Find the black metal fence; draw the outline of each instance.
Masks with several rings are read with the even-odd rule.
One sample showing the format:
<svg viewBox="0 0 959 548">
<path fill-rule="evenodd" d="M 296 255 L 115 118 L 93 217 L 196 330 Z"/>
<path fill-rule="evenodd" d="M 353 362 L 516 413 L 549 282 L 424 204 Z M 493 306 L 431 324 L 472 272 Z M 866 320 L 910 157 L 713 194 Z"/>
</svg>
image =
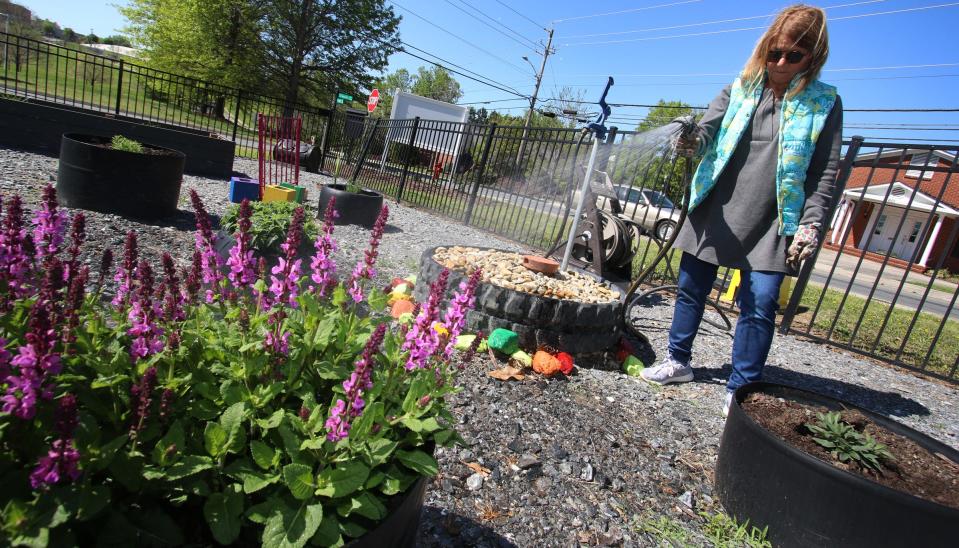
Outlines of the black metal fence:
<svg viewBox="0 0 959 548">
<path fill-rule="evenodd" d="M 313 138 L 320 145 L 330 117 L 330 110 L 297 104 L 288 108 L 281 99 L 157 70 L 107 54 L 92 53 L 81 45 L 60 45 L 0 32 L 0 49 L 4 54 L 0 83 L 0 94 L 94 111 L 141 122 L 174 126 L 208 133 L 236 142 L 238 155 L 254 157 L 257 151 L 256 113 L 272 115 L 294 115 L 302 118 L 304 138 Z"/>
</svg>

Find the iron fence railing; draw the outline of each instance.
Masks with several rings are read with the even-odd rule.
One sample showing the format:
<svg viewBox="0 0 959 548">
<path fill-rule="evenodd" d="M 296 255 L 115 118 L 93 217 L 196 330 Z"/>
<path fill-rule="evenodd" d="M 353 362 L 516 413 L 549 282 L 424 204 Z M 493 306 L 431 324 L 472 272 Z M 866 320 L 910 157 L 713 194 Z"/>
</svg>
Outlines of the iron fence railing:
<svg viewBox="0 0 959 548">
<path fill-rule="evenodd" d="M 153 69 L 113 55 L 94 53 L 79 45 L 61 45 L 0 32 L 0 49 L 6 52 L 0 76 L 0 94 L 93 111 L 142 122 L 213 134 L 235 142 L 237 155 L 255 157 L 257 150 L 257 114 L 295 116 L 302 118 L 303 137 L 320 143 L 331 114 L 329 110 L 302 104 L 288 105 L 281 99 Z"/>
</svg>

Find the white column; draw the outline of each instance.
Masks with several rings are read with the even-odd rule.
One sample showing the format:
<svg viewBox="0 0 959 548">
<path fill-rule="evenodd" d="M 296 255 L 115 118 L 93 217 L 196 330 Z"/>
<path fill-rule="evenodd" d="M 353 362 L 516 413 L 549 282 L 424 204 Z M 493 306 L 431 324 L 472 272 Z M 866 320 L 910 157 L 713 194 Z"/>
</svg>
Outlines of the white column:
<svg viewBox="0 0 959 548">
<path fill-rule="evenodd" d="M 918 265 L 925 267 L 938 236 L 942 225 L 944 216 L 939 214 L 935 225 L 926 245 Z M 944 251 L 948 253 L 948 250 Z"/>
<path fill-rule="evenodd" d="M 844 214 L 842 220 L 838 229 L 834 229 L 832 234 L 831 243 L 837 245 L 841 242 L 847 229 L 848 229 L 852 214 L 855 209 L 855 202 L 851 200 L 844 202 Z"/>
</svg>

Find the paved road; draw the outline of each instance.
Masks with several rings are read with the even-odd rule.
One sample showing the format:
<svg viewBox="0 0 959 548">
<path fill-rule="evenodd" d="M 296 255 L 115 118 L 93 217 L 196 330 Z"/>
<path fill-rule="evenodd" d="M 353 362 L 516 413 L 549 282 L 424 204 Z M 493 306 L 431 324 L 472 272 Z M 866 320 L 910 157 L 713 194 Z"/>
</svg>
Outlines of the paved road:
<svg viewBox="0 0 959 548">
<path fill-rule="evenodd" d="M 873 292 L 873 300 L 888 303 L 895 301 L 896 306 L 915 310 L 921 307 L 922 311 L 941 316 L 948 314 L 951 319 L 959 321 L 959 302 L 950 307 L 956 291 L 956 284 L 937 279 L 923 301 L 930 280 L 929 276 L 888 265 L 880 272 L 881 264 L 863 259 L 860 265 L 858 257 L 840 253 L 838 263 L 836 262 L 837 252 L 827 249 L 822 249 L 817 260 L 810 282 L 823 287 L 829 279 L 828 289 L 844 292 L 850 286 L 850 293 L 866 299 Z M 952 288 L 948 293 L 940 288 Z M 896 300 L 896 292 L 900 294 Z"/>
</svg>

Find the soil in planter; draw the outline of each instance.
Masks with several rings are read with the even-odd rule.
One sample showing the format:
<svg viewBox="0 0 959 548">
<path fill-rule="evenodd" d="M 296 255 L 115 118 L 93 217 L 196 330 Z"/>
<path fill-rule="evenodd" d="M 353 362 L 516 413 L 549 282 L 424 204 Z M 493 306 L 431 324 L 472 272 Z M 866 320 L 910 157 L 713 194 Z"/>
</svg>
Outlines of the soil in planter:
<svg viewBox="0 0 959 548">
<path fill-rule="evenodd" d="M 142 154 L 164 156 L 174 156 L 178 154 L 176 151 L 156 148 L 141 143 L 142 149 L 138 154 Z M 110 141 L 97 143 L 91 142 L 89 143 L 95 146 L 106 149 L 115 150 Z"/>
<path fill-rule="evenodd" d="M 743 410 L 761 426 L 789 444 L 837 468 L 855 473 L 886 486 L 947 506 L 959 509 L 959 465 L 941 456 L 931 453 L 913 441 L 892 432 L 872 422 L 867 416 L 854 409 L 841 411 L 842 420 L 852 425 L 860 432 L 865 431 L 886 446 L 895 459 L 892 463 L 883 461 L 881 474 L 860 467 L 855 463 L 841 463 L 831 455 L 828 450 L 816 443 L 804 425 L 808 422 L 815 422 L 817 413 L 826 413 L 832 410 L 825 407 L 786 400 L 763 393 L 750 393 L 742 404 Z"/>
</svg>

